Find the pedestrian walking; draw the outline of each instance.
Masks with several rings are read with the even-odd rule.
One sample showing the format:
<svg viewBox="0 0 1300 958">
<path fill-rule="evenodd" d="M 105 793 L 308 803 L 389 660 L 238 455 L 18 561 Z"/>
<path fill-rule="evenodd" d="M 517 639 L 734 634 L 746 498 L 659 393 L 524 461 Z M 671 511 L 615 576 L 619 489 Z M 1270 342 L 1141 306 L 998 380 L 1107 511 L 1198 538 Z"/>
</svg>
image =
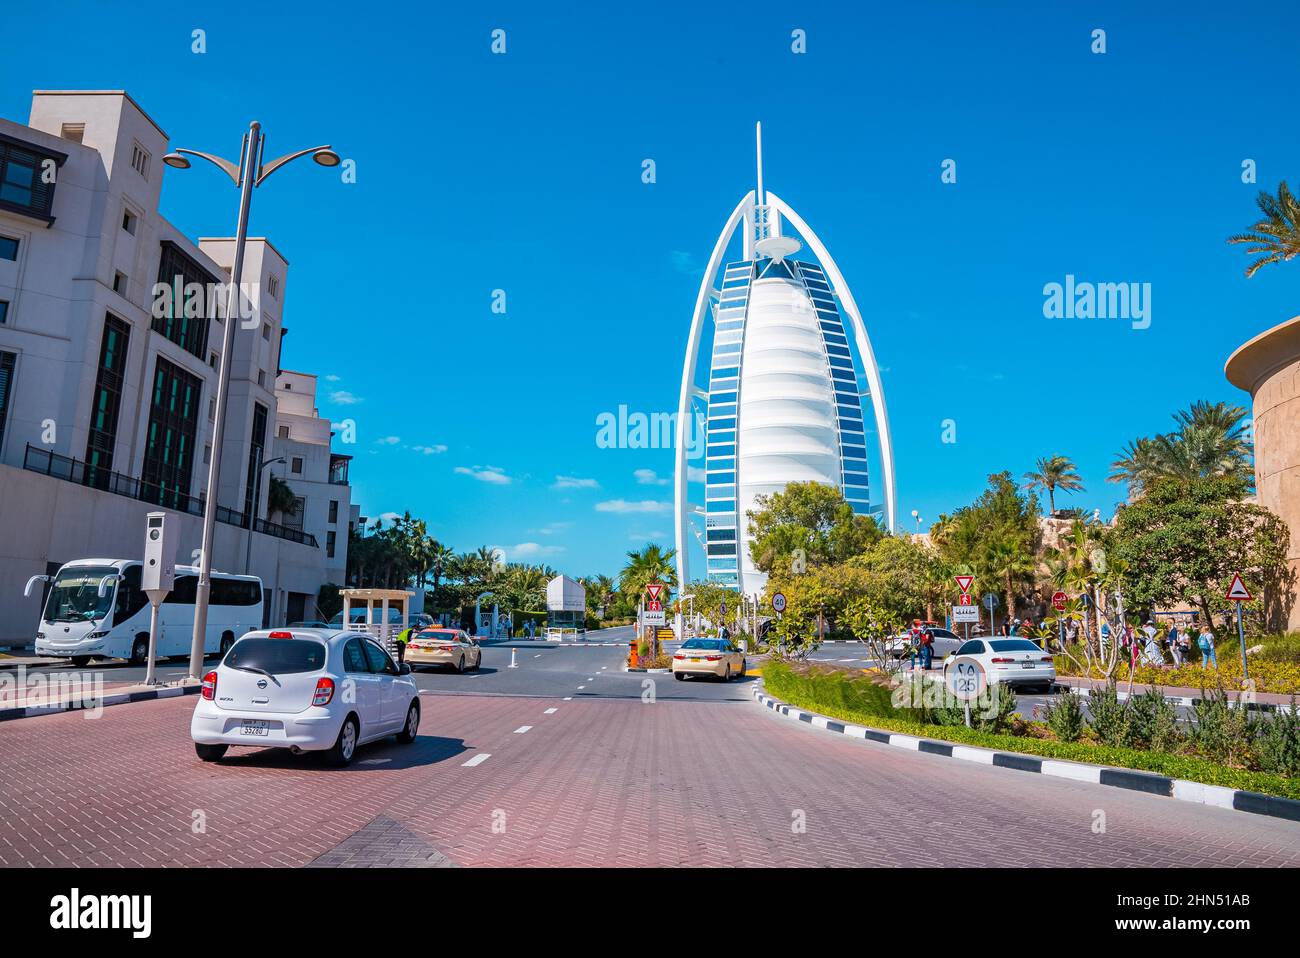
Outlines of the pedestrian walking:
<svg viewBox="0 0 1300 958">
<path fill-rule="evenodd" d="M 1171 626 L 1168 638 L 1169 649 L 1174 666 L 1178 667 L 1183 664 L 1182 645 L 1182 637 L 1177 627 L 1176 623 L 1170 625 Z"/>
<path fill-rule="evenodd" d="M 1214 636 L 1209 624 L 1207 622 L 1201 629 L 1198 639 L 1198 644 L 1202 657 L 1202 667 L 1212 664 L 1216 671 L 1218 667 L 1215 653 Z"/>
<path fill-rule="evenodd" d="M 919 638 L 922 670 L 927 671 L 931 668 L 933 653 L 934 637 L 931 628 L 927 624 L 924 628 Z"/>
</svg>

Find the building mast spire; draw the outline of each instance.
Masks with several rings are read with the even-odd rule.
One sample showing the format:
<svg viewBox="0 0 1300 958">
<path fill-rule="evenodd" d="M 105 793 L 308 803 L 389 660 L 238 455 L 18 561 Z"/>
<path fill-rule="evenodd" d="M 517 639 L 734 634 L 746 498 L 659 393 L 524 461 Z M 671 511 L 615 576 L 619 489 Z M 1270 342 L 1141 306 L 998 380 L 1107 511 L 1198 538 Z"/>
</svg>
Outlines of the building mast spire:
<svg viewBox="0 0 1300 958">
<path fill-rule="evenodd" d="M 760 206 L 766 205 L 763 183 L 762 145 L 761 130 L 761 120 L 756 123 L 756 146 L 757 168 L 757 181 L 756 204 Z"/>
</svg>

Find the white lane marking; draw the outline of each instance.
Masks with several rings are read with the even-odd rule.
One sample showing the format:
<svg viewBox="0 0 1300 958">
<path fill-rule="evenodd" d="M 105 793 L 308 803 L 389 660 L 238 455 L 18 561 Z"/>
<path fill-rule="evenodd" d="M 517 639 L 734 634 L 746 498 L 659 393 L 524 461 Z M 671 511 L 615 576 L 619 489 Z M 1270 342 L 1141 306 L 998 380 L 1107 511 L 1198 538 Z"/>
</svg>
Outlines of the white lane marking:
<svg viewBox="0 0 1300 958">
<path fill-rule="evenodd" d="M 585 685 L 580 685 L 579 687 L 578 685 L 578 690 L 582 690 L 585 689 Z"/>
<path fill-rule="evenodd" d="M 481 753 L 474 756 L 467 761 L 462 763 L 462 767 L 473 767 L 478 765 L 490 758 L 490 753 Z"/>
<path fill-rule="evenodd" d="M 530 725 L 524 725 L 514 730 L 514 734 L 520 734 L 525 733 L 533 727 Z"/>
<path fill-rule="evenodd" d="M 594 677 L 589 677 L 587 681 L 594 681 Z"/>
<path fill-rule="evenodd" d="M 608 666 L 602 666 L 602 671 L 605 670 L 607 670 Z"/>
<path fill-rule="evenodd" d="M 372 758 L 363 760 L 358 764 L 375 765 L 382 764 L 390 762 L 392 758 Z"/>
<path fill-rule="evenodd" d="M 557 708 L 552 707 L 545 710 L 543 714 L 553 714 L 557 712 Z"/>
<path fill-rule="evenodd" d="M 565 697 L 564 696 L 563 701 L 571 701 L 572 699 L 572 697 Z"/>
<path fill-rule="evenodd" d="M 536 653 L 534 657 L 541 657 L 541 655 L 539 652 L 537 655 Z"/>
</svg>

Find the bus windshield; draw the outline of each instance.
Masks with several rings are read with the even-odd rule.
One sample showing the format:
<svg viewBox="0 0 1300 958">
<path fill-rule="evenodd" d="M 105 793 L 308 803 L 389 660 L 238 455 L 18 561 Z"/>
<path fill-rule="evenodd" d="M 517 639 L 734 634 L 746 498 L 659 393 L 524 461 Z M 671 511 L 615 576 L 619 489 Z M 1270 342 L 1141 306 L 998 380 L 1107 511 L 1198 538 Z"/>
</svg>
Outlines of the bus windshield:
<svg viewBox="0 0 1300 958">
<path fill-rule="evenodd" d="M 102 599 L 98 593 L 100 582 L 105 576 L 114 574 L 118 571 L 113 567 L 79 566 L 61 569 L 54 580 L 44 613 L 44 620 L 54 622 L 78 622 L 104 618 L 112 607 L 114 592 L 110 585 Z"/>
</svg>

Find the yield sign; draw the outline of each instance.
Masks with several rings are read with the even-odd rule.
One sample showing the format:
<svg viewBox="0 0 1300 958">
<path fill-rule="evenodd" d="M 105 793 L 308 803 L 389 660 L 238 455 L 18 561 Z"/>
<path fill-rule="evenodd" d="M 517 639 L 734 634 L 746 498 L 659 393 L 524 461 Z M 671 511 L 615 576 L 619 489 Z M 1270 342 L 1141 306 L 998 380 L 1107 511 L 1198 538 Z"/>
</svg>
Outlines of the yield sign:
<svg viewBox="0 0 1300 958">
<path fill-rule="evenodd" d="M 652 602 L 658 602 L 661 593 L 664 587 L 662 583 L 651 583 L 646 586 L 647 591 Z"/>
<path fill-rule="evenodd" d="M 1232 582 L 1225 596 L 1227 600 L 1240 602 L 1252 600 L 1252 596 L 1245 586 L 1239 573 L 1235 573 Z"/>
<path fill-rule="evenodd" d="M 964 596 L 968 593 L 974 579 L 974 575 L 959 575 L 954 578 Z"/>
</svg>

